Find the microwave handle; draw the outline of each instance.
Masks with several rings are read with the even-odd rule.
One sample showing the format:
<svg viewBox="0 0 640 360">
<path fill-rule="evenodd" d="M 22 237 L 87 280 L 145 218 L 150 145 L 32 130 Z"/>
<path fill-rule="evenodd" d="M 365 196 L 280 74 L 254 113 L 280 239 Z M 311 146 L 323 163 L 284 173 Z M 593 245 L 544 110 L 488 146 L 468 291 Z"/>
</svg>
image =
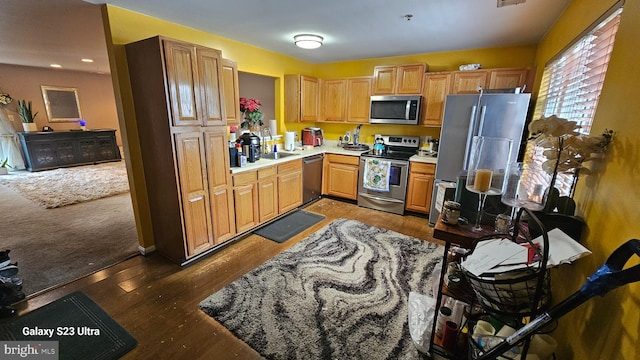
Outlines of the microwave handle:
<svg viewBox="0 0 640 360">
<path fill-rule="evenodd" d="M 405 111 L 405 120 L 410 120 L 409 118 L 410 114 L 411 104 L 411 100 L 407 100 L 406 102 Z"/>
</svg>

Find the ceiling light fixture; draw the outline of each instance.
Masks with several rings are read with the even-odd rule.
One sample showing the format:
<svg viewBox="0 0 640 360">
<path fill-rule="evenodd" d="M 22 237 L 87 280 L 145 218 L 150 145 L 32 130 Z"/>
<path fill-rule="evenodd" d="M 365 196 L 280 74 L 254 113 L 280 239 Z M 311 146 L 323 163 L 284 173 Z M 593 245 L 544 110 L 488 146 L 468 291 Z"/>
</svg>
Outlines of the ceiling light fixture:
<svg viewBox="0 0 640 360">
<path fill-rule="evenodd" d="M 93 60 L 88 58 L 84 58 L 80 60 L 83 62 L 88 63 L 92 63 L 95 61 Z"/>
<path fill-rule="evenodd" d="M 302 34 L 294 36 L 294 41 L 297 46 L 304 49 L 312 49 L 319 48 L 323 43 L 323 37 L 318 35 L 306 34 Z"/>
<path fill-rule="evenodd" d="M 525 0 L 497 0 L 497 6 L 498 8 L 506 6 L 522 4 L 523 3 L 527 1 Z"/>
<path fill-rule="evenodd" d="M 62 68 L 62 66 L 58 64 L 50 64 L 50 67 L 57 68 Z"/>
</svg>

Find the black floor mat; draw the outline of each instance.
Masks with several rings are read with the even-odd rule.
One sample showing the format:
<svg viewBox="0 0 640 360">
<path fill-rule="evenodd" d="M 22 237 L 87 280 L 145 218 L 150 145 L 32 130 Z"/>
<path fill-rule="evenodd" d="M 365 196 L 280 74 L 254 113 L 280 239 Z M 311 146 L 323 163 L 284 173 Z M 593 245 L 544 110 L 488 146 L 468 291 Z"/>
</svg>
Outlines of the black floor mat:
<svg viewBox="0 0 640 360">
<path fill-rule="evenodd" d="M 33 342 L 36 346 L 39 342 L 46 341 L 58 342 L 58 354 L 60 359 L 118 359 L 131 350 L 137 345 L 137 341 L 122 327 L 83 292 L 75 292 L 19 317 L 10 318 L 0 322 L 0 343 L 8 341 L 24 341 Z M 51 331 L 51 335 L 36 332 L 30 333 L 24 333 L 25 328 Z"/>
<path fill-rule="evenodd" d="M 254 234 L 261 236 L 280 243 L 284 242 L 306 229 L 324 219 L 323 215 L 307 212 L 303 210 L 298 210 L 255 231 Z"/>
</svg>

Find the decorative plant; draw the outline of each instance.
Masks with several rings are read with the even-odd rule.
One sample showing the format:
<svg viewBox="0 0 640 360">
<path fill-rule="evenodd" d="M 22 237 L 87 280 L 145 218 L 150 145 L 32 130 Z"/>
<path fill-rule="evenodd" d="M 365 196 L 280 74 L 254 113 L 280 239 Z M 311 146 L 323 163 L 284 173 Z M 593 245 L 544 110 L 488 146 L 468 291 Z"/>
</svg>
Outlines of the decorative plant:
<svg viewBox="0 0 640 360">
<path fill-rule="evenodd" d="M 256 125 L 263 125 L 263 115 L 260 109 L 261 104 L 260 100 L 251 98 L 244 98 L 240 97 L 240 110 L 243 114 L 244 121 L 240 124 L 242 128 L 248 128 L 252 127 Z"/>
<path fill-rule="evenodd" d="M 4 175 L 8 174 L 8 169 L 13 167 L 8 164 L 8 158 L 4 158 L 6 159 L 1 162 L 0 163 L 0 175 Z"/>
<path fill-rule="evenodd" d="M 17 106 L 18 113 L 23 123 L 33 123 L 36 116 L 37 116 L 38 112 L 34 114 L 32 111 L 32 103 L 30 100 L 28 103 L 24 100 L 19 100 L 18 103 L 18 108 Z"/>
<path fill-rule="evenodd" d="M 547 159 L 542 165 L 543 169 L 552 176 L 549 197 L 547 203 L 546 212 L 557 208 L 566 214 L 573 215 L 575 208 L 575 203 L 572 198 L 580 175 L 591 175 L 591 170 L 584 166 L 586 162 L 602 157 L 606 151 L 615 131 L 605 129 L 601 136 L 589 136 L 579 133 L 580 126 L 575 122 L 552 115 L 548 117 L 543 117 L 530 123 L 529 130 L 534 145 L 544 149 L 543 154 Z M 559 192 L 555 187 L 558 173 L 570 174 L 573 178 L 569 196 L 559 196 Z"/>
</svg>

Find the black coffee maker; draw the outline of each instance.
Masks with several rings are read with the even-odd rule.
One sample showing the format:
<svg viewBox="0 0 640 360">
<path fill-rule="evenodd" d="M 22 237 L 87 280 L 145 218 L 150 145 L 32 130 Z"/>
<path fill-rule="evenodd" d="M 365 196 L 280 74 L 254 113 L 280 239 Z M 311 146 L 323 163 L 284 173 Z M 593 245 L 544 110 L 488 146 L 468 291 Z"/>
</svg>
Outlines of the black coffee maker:
<svg viewBox="0 0 640 360">
<path fill-rule="evenodd" d="M 260 137 L 256 135 L 249 132 L 246 132 L 239 137 L 236 142 L 241 144 L 243 152 L 247 158 L 247 161 L 252 163 L 260 159 Z"/>
</svg>

